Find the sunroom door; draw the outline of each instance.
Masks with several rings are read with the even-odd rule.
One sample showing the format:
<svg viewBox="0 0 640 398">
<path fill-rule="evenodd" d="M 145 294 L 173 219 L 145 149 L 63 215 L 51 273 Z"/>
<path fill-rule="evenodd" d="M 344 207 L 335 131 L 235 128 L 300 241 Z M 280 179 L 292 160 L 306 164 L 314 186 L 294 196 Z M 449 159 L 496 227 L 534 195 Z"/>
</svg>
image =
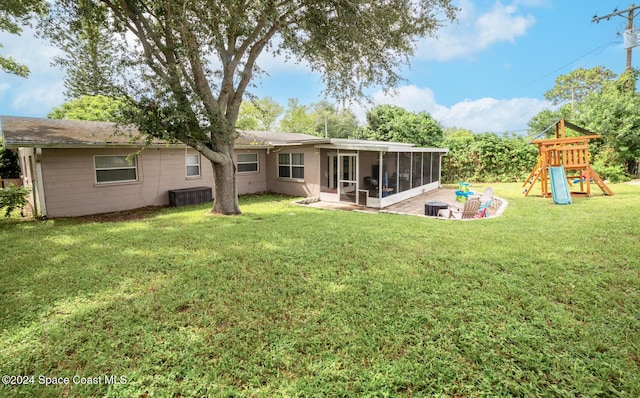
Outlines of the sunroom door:
<svg viewBox="0 0 640 398">
<path fill-rule="evenodd" d="M 338 174 L 339 178 L 338 183 L 338 191 L 341 201 L 352 203 L 357 203 L 358 181 L 358 158 L 357 154 L 338 154 Z"/>
</svg>

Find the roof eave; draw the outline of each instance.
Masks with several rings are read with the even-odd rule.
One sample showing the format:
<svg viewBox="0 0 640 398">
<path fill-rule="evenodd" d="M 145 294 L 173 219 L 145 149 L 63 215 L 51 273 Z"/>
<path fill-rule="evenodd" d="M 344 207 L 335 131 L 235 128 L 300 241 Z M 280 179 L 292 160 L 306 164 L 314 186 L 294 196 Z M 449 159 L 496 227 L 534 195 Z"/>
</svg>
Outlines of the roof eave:
<svg viewBox="0 0 640 398">
<path fill-rule="evenodd" d="M 63 149 L 85 149 L 108 148 L 129 148 L 133 149 L 148 148 L 177 148 L 181 149 L 187 146 L 184 144 L 177 144 L 155 143 L 150 145 L 146 145 L 142 143 L 76 143 L 47 143 L 28 141 L 11 141 L 7 142 L 4 142 L 5 147 L 9 149 L 28 148 L 40 148 Z"/>
</svg>

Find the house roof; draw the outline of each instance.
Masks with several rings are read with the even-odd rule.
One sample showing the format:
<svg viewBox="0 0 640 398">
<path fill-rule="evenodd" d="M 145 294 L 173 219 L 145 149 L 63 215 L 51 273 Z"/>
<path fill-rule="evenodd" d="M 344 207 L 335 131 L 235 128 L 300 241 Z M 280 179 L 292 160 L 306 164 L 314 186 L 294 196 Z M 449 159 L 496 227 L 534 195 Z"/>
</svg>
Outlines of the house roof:
<svg viewBox="0 0 640 398">
<path fill-rule="evenodd" d="M 8 116 L 0 116 L 0 129 L 2 133 L 4 147 L 12 149 L 23 147 L 62 148 L 117 147 L 139 147 L 145 143 L 134 127 L 121 125 L 109 122 L 82 121 Z M 305 134 L 261 131 L 239 131 L 235 143 L 235 148 L 240 149 L 272 148 L 278 146 L 314 145 L 318 148 L 396 152 L 449 152 L 445 148 L 417 148 L 414 144 L 404 143 L 346 139 L 324 138 Z M 171 144 L 155 138 L 152 142 L 151 147 L 185 147 L 184 143 Z"/>
<path fill-rule="evenodd" d="M 4 145 L 8 148 L 29 147 L 138 147 L 144 143 L 137 130 L 131 126 L 119 125 L 109 122 L 84 121 L 22 117 L 0 116 L 0 128 L 2 132 Z M 235 143 L 237 148 L 249 147 L 249 148 L 278 146 L 323 141 L 319 137 L 303 134 L 259 131 L 240 131 Z M 165 141 L 157 139 L 152 141 L 152 146 L 168 146 Z M 170 144 L 174 146 L 184 147 L 184 144 Z"/>
<path fill-rule="evenodd" d="M 139 146 L 143 144 L 142 139 L 136 139 L 137 131 L 133 128 L 126 126 L 118 126 L 114 123 L 106 122 L 84 121 L 36 118 L 1 116 L 0 121 L 4 145 L 8 148 L 29 147 L 93 147 L 98 145 L 103 146 Z M 154 144 L 162 144 L 161 140 L 154 140 Z"/>
</svg>

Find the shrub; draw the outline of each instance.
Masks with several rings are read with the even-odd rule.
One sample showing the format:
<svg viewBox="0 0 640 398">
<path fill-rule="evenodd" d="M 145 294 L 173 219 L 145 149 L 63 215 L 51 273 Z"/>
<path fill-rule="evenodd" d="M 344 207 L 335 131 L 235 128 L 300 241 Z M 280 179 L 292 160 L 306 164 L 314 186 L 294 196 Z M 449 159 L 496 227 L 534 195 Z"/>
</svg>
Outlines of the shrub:
<svg viewBox="0 0 640 398">
<path fill-rule="evenodd" d="M 536 163 L 537 157 L 537 149 L 533 146 L 523 137 L 505 134 L 501 136 L 493 133 L 484 133 L 480 134 L 458 135 L 447 136 L 444 146 L 449 148 L 449 153 L 443 160 L 442 181 L 449 183 L 458 181 L 481 182 L 511 182 L 524 180 Z"/>
<path fill-rule="evenodd" d="M 623 182 L 630 180 L 630 176 L 625 172 L 624 162 L 620 161 L 617 152 L 613 149 L 609 147 L 599 149 L 599 151 L 594 151 L 595 153 L 592 159 L 591 167 L 600 175 L 600 177 L 614 183 Z"/>
<path fill-rule="evenodd" d="M 17 155 L 11 150 L 3 148 L 1 146 L 2 141 L 0 140 L 0 178 L 11 179 L 19 178 L 20 173 L 20 169 Z"/>
<path fill-rule="evenodd" d="M 27 203 L 27 197 L 31 189 L 23 186 L 16 186 L 11 184 L 6 188 L 0 189 L 0 209 L 5 208 L 5 217 L 9 217 L 14 210 L 18 208 L 22 209 Z"/>
</svg>

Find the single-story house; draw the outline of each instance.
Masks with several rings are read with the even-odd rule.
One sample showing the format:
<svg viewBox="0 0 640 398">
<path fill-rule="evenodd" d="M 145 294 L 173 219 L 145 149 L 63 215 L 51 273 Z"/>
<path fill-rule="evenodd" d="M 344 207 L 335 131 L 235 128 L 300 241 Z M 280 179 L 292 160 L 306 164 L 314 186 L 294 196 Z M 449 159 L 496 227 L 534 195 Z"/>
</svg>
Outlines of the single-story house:
<svg viewBox="0 0 640 398">
<path fill-rule="evenodd" d="M 125 210 L 148 206 L 169 204 L 170 191 L 213 186 L 213 172 L 211 163 L 196 151 L 184 145 L 155 141 L 145 148 L 140 140 L 132 140 L 133 132 L 111 123 L 1 116 L 0 125 L 4 146 L 18 151 L 24 185 L 32 188 L 31 204 L 38 215 L 53 217 L 77 216 Z M 322 201 L 343 202 L 371 207 L 381 208 L 440 187 L 441 159 L 449 150 L 441 148 L 423 148 L 404 143 L 325 138 L 310 135 L 259 131 L 241 131 L 235 143 L 235 154 L 238 194 L 272 192 L 295 196 L 317 198 Z"/>
</svg>

